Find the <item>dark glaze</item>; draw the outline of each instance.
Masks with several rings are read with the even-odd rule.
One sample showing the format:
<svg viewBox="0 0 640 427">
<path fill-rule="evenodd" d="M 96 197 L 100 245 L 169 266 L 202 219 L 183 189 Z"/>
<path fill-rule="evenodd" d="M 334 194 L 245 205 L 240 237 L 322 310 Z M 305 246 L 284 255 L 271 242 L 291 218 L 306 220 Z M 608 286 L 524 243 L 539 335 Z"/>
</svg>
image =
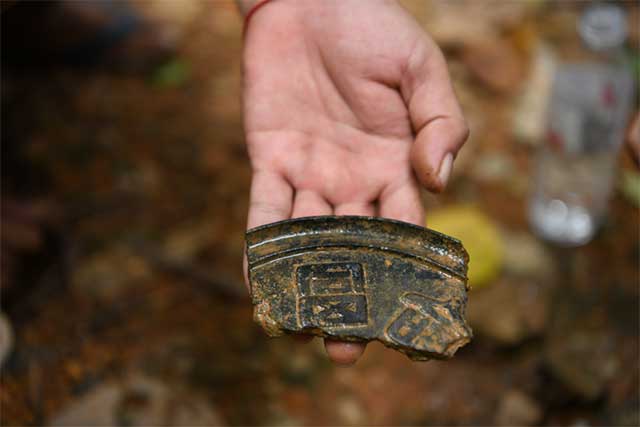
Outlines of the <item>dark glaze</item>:
<svg viewBox="0 0 640 427">
<path fill-rule="evenodd" d="M 459 241 L 443 234 L 407 223 L 372 217 L 338 216 L 322 216 L 283 221 L 249 230 L 246 235 L 246 243 L 255 319 L 270 336 L 301 333 L 344 340 L 365 342 L 375 340 L 404 353 L 414 360 L 443 359 L 450 358 L 458 348 L 470 341 L 472 333 L 464 317 L 467 298 L 467 271 L 468 255 Z"/>
</svg>

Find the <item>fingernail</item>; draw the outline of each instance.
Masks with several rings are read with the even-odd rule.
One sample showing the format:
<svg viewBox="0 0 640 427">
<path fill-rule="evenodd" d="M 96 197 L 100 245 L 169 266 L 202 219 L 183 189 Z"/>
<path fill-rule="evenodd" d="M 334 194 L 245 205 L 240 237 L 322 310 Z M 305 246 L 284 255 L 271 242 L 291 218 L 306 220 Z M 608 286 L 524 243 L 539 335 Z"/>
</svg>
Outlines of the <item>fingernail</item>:
<svg viewBox="0 0 640 427">
<path fill-rule="evenodd" d="M 451 153 L 447 153 L 443 159 L 441 163 L 440 168 L 438 174 L 438 178 L 441 183 L 443 190 L 447 185 L 452 168 L 453 162 L 453 156 Z"/>
</svg>

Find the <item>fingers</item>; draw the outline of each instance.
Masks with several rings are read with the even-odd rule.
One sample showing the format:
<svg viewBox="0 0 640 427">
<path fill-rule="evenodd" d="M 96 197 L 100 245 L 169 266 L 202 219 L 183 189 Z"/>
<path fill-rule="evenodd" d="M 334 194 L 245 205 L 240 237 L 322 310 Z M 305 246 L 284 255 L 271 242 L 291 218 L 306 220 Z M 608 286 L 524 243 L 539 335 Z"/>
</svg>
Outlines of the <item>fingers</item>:
<svg viewBox="0 0 640 427">
<path fill-rule="evenodd" d="M 361 357 L 366 347 L 367 344 L 336 341 L 329 339 L 325 339 L 325 349 L 329 357 L 334 363 L 345 366 L 351 365 L 355 363 L 359 357 Z"/>
<path fill-rule="evenodd" d="M 411 151 L 411 162 L 418 179 L 427 189 L 433 192 L 441 192 L 446 188 L 453 166 L 455 155 L 468 136 L 468 131 L 463 122 L 455 122 L 443 119 L 432 123 L 418 134 Z"/>
<path fill-rule="evenodd" d="M 255 172 L 252 181 L 248 222 L 248 229 L 261 225 L 289 218 L 320 215 L 330 215 L 334 210 L 331 205 L 317 192 L 310 190 L 298 190 L 293 197 L 293 190 L 287 181 L 278 174 L 266 172 Z M 366 345 L 359 343 L 349 343 L 325 339 L 325 347 L 329 357 L 335 364 L 346 365 L 353 364 L 364 352 Z M 360 215 L 371 216 L 375 215 L 375 206 L 369 202 L 352 202 L 335 206 L 335 215 Z M 298 340 L 307 341 L 308 337 L 297 337 Z M 246 268 L 246 257 L 245 260 L 245 279 L 247 283 Z"/>
<path fill-rule="evenodd" d="M 371 216 L 375 216 L 375 207 L 373 203 L 362 201 L 364 202 L 352 202 L 340 204 L 335 207 L 335 215 L 348 215 Z"/>
<path fill-rule="evenodd" d="M 334 210 L 330 204 L 319 194 L 311 190 L 297 190 L 293 206 L 293 217 L 298 217 L 320 215 L 331 215 L 333 211 L 337 215 L 374 215 L 375 209 L 371 203 L 363 202 L 346 203 L 341 205 L 337 205 Z M 341 365 L 351 365 L 361 356 L 365 348 L 365 344 L 355 343 L 348 343 L 325 339 L 325 348 L 330 359 L 335 363 Z"/>
<path fill-rule="evenodd" d="M 287 219 L 291 216 L 293 194 L 293 190 L 288 182 L 280 175 L 274 172 L 260 171 L 256 171 L 253 176 L 251 186 L 249 210 L 247 224 L 247 228 L 253 228 L 265 224 Z"/>
<path fill-rule="evenodd" d="M 312 190 L 299 190 L 295 193 L 291 218 L 297 218 L 309 216 L 328 215 L 332 215 L 332 206 L 318 193 Z M 294 335 L 293 337 L 296 342 L 307 343 L 313 339 L 313 335 Z"/>
<path fill-rule="evenodd" d="M 326 215 L 331 215 L 332 211 L 331 205 L 317 192 L 310 190 L 300 190 L 296 192 L 293 204 L 292 218 L 298 218 L 307 216 Z"/>
<path fill-rule="evenodd" d="M 350 365 L 356 362 L 359 357 L 364 353 L 366 346 L 364 343 L 357 343 L 345 342 L 329 339 L 325 339 L 325 348 L 330 359 L 335 363 L 341 365 Z M 335 215 L 354 215 L 371 216 L 375 215 L 375 206 L 369 202 L 364 201 L 360 202 L 352 202 L 336 205 L 334 211 Z"/>
<path fill-rule="evenodd" d="M 247 226 L 248 229 L 289 218 L 291 213 L 293 191 L 290 185 L 283 177 L 276 173 L 263 171 L 255 171 L 252 179 Z M 248 264 L 245 253 L 243 257 L 243 271 L 246 287 L 250 291 L 248 276 Z"/>
<path fill-rule="evenodd" d="M 402 94 L 409 107 L 409 112 L 416 138 L 411 153 L 411 162 L 419 182 L 431 191 L 440 192 L 446 187 L 456 154 L 468 137 L 469 131 L 454 91 L 443 55 L 431 40 L 426 40 L 414 52 L 410 59 L 402 86 Z"/>
<path fill-rule="evenodd" d="M 379 202 L 380 216 L 387 218 L 394 219 L 419 225 L 424 226 L 425 213 L 420 194 L 420 190 L 416 178 L 412 177 L 411 178 L 396 185 L 390 185 L 380 195 Z"/>
</svg>

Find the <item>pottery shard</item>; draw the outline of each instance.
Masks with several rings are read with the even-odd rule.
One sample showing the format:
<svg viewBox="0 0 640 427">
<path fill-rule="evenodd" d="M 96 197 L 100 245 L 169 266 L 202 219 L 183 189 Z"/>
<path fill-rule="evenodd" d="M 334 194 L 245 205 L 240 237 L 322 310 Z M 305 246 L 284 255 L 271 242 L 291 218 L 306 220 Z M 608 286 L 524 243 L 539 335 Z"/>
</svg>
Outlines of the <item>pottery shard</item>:
<svg viewBox="0 0 640 427">
<path fill-rule="evenodd" d="M 246 243 L 255 319 L 269 336 L 300 333 L 351 341 L 364 342 L 375 340 L 404 353 L 414 360 L 445 359 L 452 357 L 456 350 L 471 340 L 472 332 L 465 319 L 467 296 L 467 253 L 459 241 L 431 230 L 401 222 L 371 217 L 323 216 L 284 221 L 248 230 Z"/>
</svg>

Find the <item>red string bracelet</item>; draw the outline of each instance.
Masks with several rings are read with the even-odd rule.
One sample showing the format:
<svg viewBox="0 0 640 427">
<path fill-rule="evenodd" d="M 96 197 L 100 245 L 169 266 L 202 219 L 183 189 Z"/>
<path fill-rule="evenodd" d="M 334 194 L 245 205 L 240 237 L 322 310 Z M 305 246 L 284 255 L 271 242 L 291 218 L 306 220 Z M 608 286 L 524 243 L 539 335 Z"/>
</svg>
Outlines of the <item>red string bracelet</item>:
<svg viewBox="0 0 640 427">
<path fill-rule="evenodd" d="M 249 10 L 244 19 L 243 35 L 246 34 L 246 33 L 250 20 L 257 11 L 266 4 L 270 2 L 272 0 L 262 0 L 258 2 Z"/>
</svg>

